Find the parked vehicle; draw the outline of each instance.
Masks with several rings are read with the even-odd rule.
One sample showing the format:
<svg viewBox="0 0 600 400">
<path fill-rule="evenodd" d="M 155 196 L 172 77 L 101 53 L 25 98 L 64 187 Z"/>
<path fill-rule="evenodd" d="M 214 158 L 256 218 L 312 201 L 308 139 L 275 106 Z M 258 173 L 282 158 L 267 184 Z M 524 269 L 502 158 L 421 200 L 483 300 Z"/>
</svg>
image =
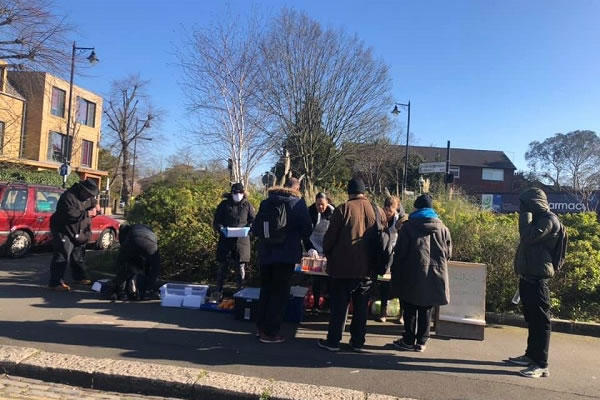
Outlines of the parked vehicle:
<svg viewBox="0 0 600 400">
<path fill-rule="evenodd" d="M 21 183 L 2 183 L 0 187 L 0 248 L 4 250 L 4 253 L 12 257 L 20 257 L 28 253 L 33 246 L 51 244 L 50 217 L 54 213 L 58 201 L 64 189 L 52 186 Z M 106 249 L 112 246 L 117 238 L 120 223 L 112 217 L 101 215 L 92 218 L 92 233 L 90 243 L 99 249 Z"/>
</svg>

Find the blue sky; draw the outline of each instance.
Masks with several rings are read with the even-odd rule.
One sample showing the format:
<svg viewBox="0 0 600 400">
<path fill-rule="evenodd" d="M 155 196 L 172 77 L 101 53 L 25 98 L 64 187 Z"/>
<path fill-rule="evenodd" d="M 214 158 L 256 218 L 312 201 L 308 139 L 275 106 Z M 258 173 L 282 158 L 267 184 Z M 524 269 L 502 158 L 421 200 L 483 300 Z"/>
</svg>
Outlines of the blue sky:
<svg viewBox="0 0 600 400">
<path fill-rule="evenodd" d="M 101 61 L 90 72 L 93 76 L 77 77 L 77 84 L 101 94 L 108 93 L 111 81 L 135 72 L 151 82 L 149 92 L 155 104 L 167 111 L 167 118 L 161 129 L 163 137 L 176 138 L 187 125 L 185 102 L 178 84 L 179 72 L 175 65 L 174 46 L 181 42 L 183 27 L 206 26 L 229 6 L 242 15 L 257 6 L 264 15 L 275 15 L 284 5 L 304 12 L 325 25 L 344 28 L 348 32 L 355 33 L 389 65 L 393 83 L 393 94 L 397 102 L 412 101 L 411 132 L 419 145 L 444 145 L 450 139 L 453 147 L 504 150 L 520 170 L 526 168 L 524 154 L 530 141 L 543 139 L 555 133 L 587 128 L 600 133 L 600 4 L 597 0 L 551 0 L 361 1 L 264 1 L 257 3 L 247 1 L 139 0 L 106 0 L 100 1 L 62 0 L 57 5 L 79 29 L 74 38 L 80 46 L 94 46 Z M 160 154 L 173 152 L 184 143 L 170 139 L 161 143 Z"/>
</svg>

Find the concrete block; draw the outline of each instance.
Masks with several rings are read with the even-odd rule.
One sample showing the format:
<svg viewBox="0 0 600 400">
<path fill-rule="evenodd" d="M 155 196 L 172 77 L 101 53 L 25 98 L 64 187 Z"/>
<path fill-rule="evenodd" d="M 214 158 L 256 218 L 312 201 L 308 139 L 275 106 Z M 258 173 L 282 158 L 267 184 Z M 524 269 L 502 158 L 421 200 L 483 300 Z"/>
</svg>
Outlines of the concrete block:
<svg viewBox="0 0 600 400">
<path fill-rule="evenodd" d="M 10 346 L 0 346 L 0 372 L 7 373 L 11 371 L 17 364 L 33 355 L 39 351 L 33 348 Z"/>
<path fill-rule="evenodd" d="M 170 365 L 154 364 L 131 361 L 116 360 L 97 369 L 94 373 L 94 389 L 134 393 L 142 392 L 146 395 L 169 396 L 188 398 L 192 395 L 193 384 L 203 372 L 199 369 L 178 367 Z"/>
<path fill-rule="evenodd" d="M 14 371 L 15 374 L 20 376 L 37 379 L 42 379 L 47 382 L 53 382 L 62 383 L 84 387 L 92 387 L 92 383 L 93 373 L 96 369 L 113 362 L 112 360 L 96 359 L 74 355 L 44 352 L 40 352 L 16 365 Z"/>
</svg>

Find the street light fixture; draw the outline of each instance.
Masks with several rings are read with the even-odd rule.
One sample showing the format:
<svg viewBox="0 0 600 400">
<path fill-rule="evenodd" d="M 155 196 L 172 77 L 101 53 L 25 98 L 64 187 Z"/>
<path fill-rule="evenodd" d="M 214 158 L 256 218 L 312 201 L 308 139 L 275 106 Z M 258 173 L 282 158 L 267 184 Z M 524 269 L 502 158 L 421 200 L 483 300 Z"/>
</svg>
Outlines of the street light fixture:
<svg viewBox="0 0 600 400">
<path fill-rule="evenodd" d="M 69 149 L 73 145 L 70 142 L 70 130 L 72 110 L 73 85 L 75 65 L 75 58 L 78 53 L 84 51 L 91 50 L 90 54 L 87 58 L 90 63 L 94 64 L 99 61 L 96 55 L 94 47 L 77 47 L 74 40 L 72 48 L 72 55 L 70 75 L 69 94 L 69 99 L 67 116 L 66 135 L 66 140 L 63 158 L 63 165 L 68 166 L 70 163 L 70 157 L 71 155 Z M 63 189 L 66 186 L 67 176 L 63 174 Z"/>
<path fill-rule="evenodd" d="M 146 137 L 141 137 L 136 136 L 134 140 L 133 166 L 132 167 L 131 190 L 130 198 L 132 196 L 134 191 L 135 175 L 136 154 L 137 148 L 137 139 L 151 141 L 154 139 Z M 150 121 L 152 118 L 149 114 L 148 119 L 140 121 L 140 120 L 136 118 L 135 128 L 135 132 L 137 136 L 139 122 L 144 122 L 143 128 L 147 129 L 150 128 Z"/>
<path fill-rule="evenodd" d="M 403 175 L 402 188 L 402 192 L 401 199 L 404 200 L 405 193 L 407 185 L 407 174 L 409 151 L 409 145 L 410 123 L 410 118 L 411 106 L 410 101 L 406 104 L 400 103 L 395 103 L 394 108 L 391 114 L 397 115 L 401 112 L 398 106 L 407 108 L 408 113 L 407 114 L 407 133 L 405 151 L 405 159 Z"/>
</svg>

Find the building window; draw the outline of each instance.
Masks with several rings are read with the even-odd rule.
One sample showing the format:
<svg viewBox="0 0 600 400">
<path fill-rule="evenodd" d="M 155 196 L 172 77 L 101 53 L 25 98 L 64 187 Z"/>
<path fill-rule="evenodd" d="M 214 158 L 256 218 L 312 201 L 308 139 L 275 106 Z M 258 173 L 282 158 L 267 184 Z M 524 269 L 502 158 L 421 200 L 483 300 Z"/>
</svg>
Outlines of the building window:
<svg viewBox="0 0 600 400">
<path fill-rule="evenodd" d="M 62 162 L 64 158 L 64 153 L 67 146 L 67 140 L 69 144 L 68 147 L 68 158 L 71 159 L 72 143 L 72 137 L 67 138 L 67 136 L 63 134 L 56 132 L 49 132 L 48 148 L 47 159 L 49 161 Z"/>
<path fill-rule="evenodd" d="M 482 180 L 500 181 L 504 181 L 504 171 L 503 169 L 499 169 L 483 168 L 482 171 Z"/>
<path fill-rule="evenodd" d="M 4 139 L 5 123 L 1 121 L 0 122 L 0 155 L 3 154 L 4 144 Z"/>
<path fill-rule="evenodd" d="M 456 166 L 450 166 L 449 169 L 449 173 L 451 173 L 453 174 L 455 179 L 461 178 L 460 177 L 460 167 Z"/>
<path fill-rule="evenodd" d="M 92 167 L 93 149 L 93 142 L 85 140 L 82 140 L 82 154 L 81 165 L 87 167 Z"/>
<path fill-rule="evenodd" d="M 51 114 L 60 117 L 64 117 L 65 107 L 65 102 L 66 92 L 53 86 L 52 90 L 51 109 Z"/>
<path fill-rule="evenodd" d="M 6 190 L 2 200 L 1 209 L 8 211 L 17 211 L 24 212 L 26 208 L 27 200 L 27 189 L 9 189 Z"/>
<path fill-rule="evenodd" d="M 95 127 L 96 104 L 88 101 L 78 96 L 78 103 L 77 122 L 91 127 Z"/>
</svg>

